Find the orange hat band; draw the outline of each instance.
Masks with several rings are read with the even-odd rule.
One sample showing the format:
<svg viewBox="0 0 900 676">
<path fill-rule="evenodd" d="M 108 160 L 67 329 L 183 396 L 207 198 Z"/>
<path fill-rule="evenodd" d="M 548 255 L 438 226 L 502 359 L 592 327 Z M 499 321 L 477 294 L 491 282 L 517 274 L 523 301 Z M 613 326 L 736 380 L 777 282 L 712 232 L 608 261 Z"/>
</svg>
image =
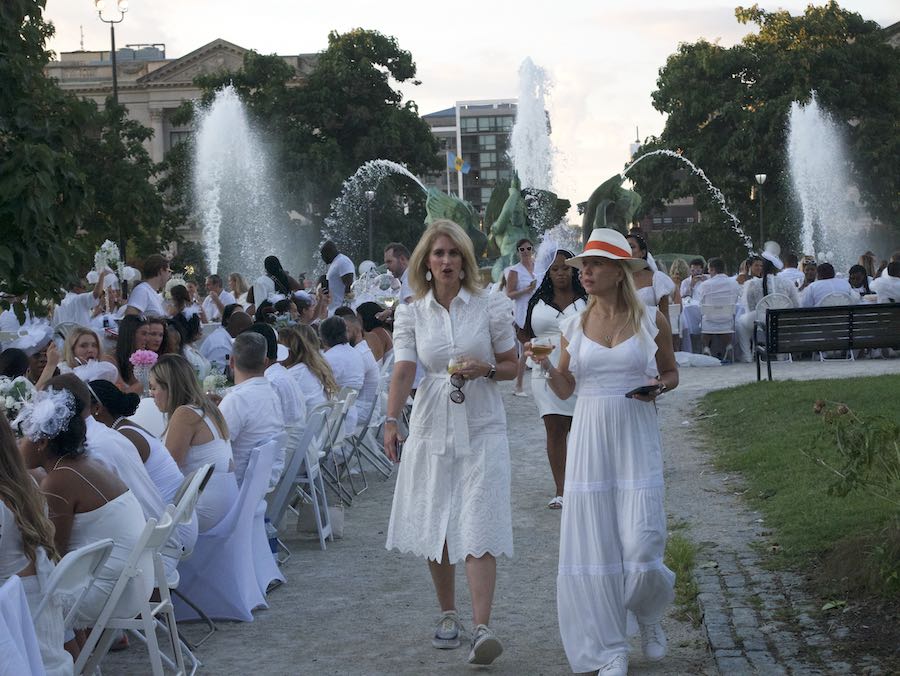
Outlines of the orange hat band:
<svg viewBox="0 0 900 676">
<path fill-rule="evenodd" d="M 596 241 L 589 241 L 585 246 L 585 252 L 592 250 L 600 250 L 625 258 L 631 258 L 631 252 L 606 242 L 594 240 Z"/>
</svg>

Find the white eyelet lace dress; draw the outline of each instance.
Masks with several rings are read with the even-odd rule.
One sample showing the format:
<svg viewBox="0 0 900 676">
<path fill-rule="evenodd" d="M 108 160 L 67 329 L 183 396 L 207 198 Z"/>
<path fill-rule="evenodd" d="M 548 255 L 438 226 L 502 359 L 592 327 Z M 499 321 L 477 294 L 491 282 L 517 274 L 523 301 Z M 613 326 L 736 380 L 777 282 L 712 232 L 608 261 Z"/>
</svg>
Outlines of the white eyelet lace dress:
<svg viewBox="0 0 900 676">
<path fill-rule="evenodd" d="M 628 612 L 644 623 L 657 622 L 674 596 L 674 574 L 662 563 L 666 537 L 662 454 L 655 404 L 627 398 L 623 394 L 648 382 L 647 372 L 656 373 L 656 313 L 646 312 L 640 333 L 609 349 L 583 335 L 580 315 L 564 321 L 562 331 L 567 340 L 571 372 L 575 375 L 577 400 L 568 444 L 557 583 L 558 615 L 563 644 L 573 672 L 592 672 L 628 650 L 626 631 Z"/>
<path fill-rule="evenodd" d="M 470 294 L 463 288 L 451 303 L 449 312 L 434 300 L 432 293 L 410 304 L 398 306 L 395 318 L 394 345 L 395 361 L 421 362 L 425 375 L 418 387 L 395 489 L 386 547 L 440 561 L 446 540 L 450 563 L 462 562 L 469 555 L 480 557 L 486 554 L 513 556 L 510 496 L 510 466 L 505 411 L 496 382 L 483 378 L 467 381 L 463 387 L 465 400 L 461 405 L 450 401 L 452 389 L 447 369 L 451 356 L 460 355 L 494 364 L 496 355 L 514 348 L 511 302 L 502 294 Z"/>
</svg>

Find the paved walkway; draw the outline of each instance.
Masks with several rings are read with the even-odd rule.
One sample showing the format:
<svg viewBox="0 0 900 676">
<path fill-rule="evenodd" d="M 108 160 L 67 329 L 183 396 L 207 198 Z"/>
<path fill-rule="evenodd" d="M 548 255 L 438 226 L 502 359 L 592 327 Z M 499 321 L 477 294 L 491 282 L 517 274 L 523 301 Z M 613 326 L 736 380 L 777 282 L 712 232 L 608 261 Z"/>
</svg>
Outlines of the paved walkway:
<svg viewBox="0 0 900 676">
<path fill-rule="evenodd" d="M 393 482 L 374 479 L 370 488 L 347 510 L 344 537 L 320 552 L 317 542 L 289 537 L 294 555 L 284 568 L 288 583 L 270 594 L 270 609 L 257 612 L 254 623 L 219 623 L 220 630 L 197 652 L 209 674 L 466 674 L 465 650 L 435 651 L 429 643 L 437 608 L 426 566 L 421 560 L 384 550 L 384 534 L 389 516 Z M 660 399 L 670 522 L 687 523 L 686 537 L 705 545 L 698 572 L 707 624 L 698 629 L 670 617 L 663 622 L 669 637 L 670 655 L 660 664 L 645 663 L 636 644 L 631 659 L 632 674 L 664 674 L 765 673 L 834 673 L 845 667 L 830 663 L 826 634 L 801 614 L 798 632 L 780 622 L 786 607 L 805 609 L 795 577 L 764 572 L 750 543 L 763 537 L 759 516 L 742 505 L 734 479 L 713 471 L 692 433 L 694 401 L 707 391 L 755 380 L 751 365 L 734 365 L 730 367 L 682 370 L 682 387 Z M 555 584 L 559 513 L 545 508 L 553 488 L 543 446 L 544 432 L 531 399 L 512 398 L 510 384 L 504 384 L 513 462 L 513 510 L 516 557 L 511 562 L 501 558 L 492 624 L 507 650 L 490 671 L 496 674 L 536 675 L 569 673 L 557 630 Z M 900 360 L 874 362 L 776 365 L 776 377 L 835 377 L 900 371 Z M 109 657 L 104 671 L 117 674 L 144 674 L 148 667 L 140 648 Z M 464 571 L 458 570 L 458 606 L 463 619 L 471 616 Z M 846 665 L 847 673 L 865 673 L 866 664 Z M 200 627 L 188 625 L 183 630 L 188 637 L 199 635 Z M 816 648 L 814 660 L 808 647 Z"/>
</svg>

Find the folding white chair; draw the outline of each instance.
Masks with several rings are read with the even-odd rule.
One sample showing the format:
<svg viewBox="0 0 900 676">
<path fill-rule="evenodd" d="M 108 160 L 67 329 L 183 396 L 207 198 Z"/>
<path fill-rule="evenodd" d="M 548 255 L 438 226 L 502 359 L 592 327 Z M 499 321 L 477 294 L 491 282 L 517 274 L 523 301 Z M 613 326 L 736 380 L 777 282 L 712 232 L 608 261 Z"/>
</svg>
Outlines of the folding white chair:
<svg viewBox="0 0 900 676">
<path fill-rule="evenodd" d="M 754 330 L 751 336 L 751 352 L 754 356 L 759 370 L 759 354 L 765 355 L 765 350 L 767 323 L 767 310 L 772 309 L 785 309 L 793 307 L 791 299 L 786 294 L 771 293 L 761 298 L 757 304 L 755 310 Z M 790 353 L 787 358 L 792 361 Z"/>
<path fill-rule="evenodd" d="M 342 472 L 341 466 L 345 459 L 339 457 L 346 434 L 344 428 L 344 423 L 347 413 L 354 403 L 357 395 L 356 391 L 349 388 L 342 388 L 330 413 L 326 430 L 326 437 L 322 446 L 325 456 L 320 464 L 326 484 L 334 491 L 340 500 L 344 501 L 348 504 L 352 504 L 354 495 L 344 487 L 341 481 Z"/>
<path fill-rule="evenodd" d="M 268 504 L 265 498 L 271 479 L 271 473 L 270 478 L 266 485 L 264 493 L 256 506 L 252 531 L 252 544 L 254 563 L 254 568 L 260 590 L 264 596 L 270 591 L 273 586 L 279 586 L 287 581 L 277 565 L 276 554 L 272 552 L 269 542 L 265 521 L 266 513 Z M 287 446 L 289 441 L 289 434 L 283 432 L 272 440 L 276 445 L 276 449 L 284 448 L 286 453 L 290 450 Z"/>
<path fill-rule="evenodd" d="M 716 293 L 703 297 L 701 307 L 701 335 L 731 335 L 733 340 L 735 329 L 735 314 L 736 298 L 734 294 L 728 293 Z M 730 342 L 726 345 L 724 358 L 726 362 L 733 353 L 732 343 Z"/>
<path fill-rule="evenodd" d="M 184 662 L 163 562 L 160 551 L 165 545 L 176 525 L 173 519 L 174 506 L 169 505 L 159 520 L 149 519 L 91 630 L 75 664 L 74 674 L 93 674 L 108 651 L 114 639 L 116 630 L 142 630 L 145 639 L 154 676 L 163 676 L 163 660 L 156 633 L 157 617 L 161 615 L 165 618 L 173 656 L 169 663 L 174 664 L 177 675 L 185 674 Z M 159 590 L 160 601 L 151 602 L 149 591 L 142 601 L 137 617 L 121 616 L 118 604 L 129 585 L 146 585 L 148 576 Z"/>
<path fill-rule="evenodd" d="M 319 467 L 319 447 L 314 441 L 323 431 L 327 418 L 328 408 L 316 408 L 308 419 L 302 435 L 295 444 L 292 456 L 286 460 L 286 468 L 279 483 L 270 495 L 267 515 L 271 523 L 276 529 L 280 528 L 284 514 L 296 497 L 310 503 L 314 513 L 321 549 L 326 550 L 325 538 L 333 538 L 323 480 Z M 290 556 L 290 551 L 280 540 L 278 545 L 286 551 L 287 557 L 280 562 L 284 563 Z"/>
<path fill-rule="evenodd" d="M 273 440 L 251 450 L 248 466 L 237 500 L 221 522 L 199 536 L 192 555 L 179 564 L 180 588 L 189 595 L 193 603 L 213 619 L 253 621 L 252 609 L 268 606 L 260 590 L 254 566 L 252 547 L 255 509 L 264 495 L 269 482 L 278 440 Z M 176 619 L 184 621 L 199 620 L 198 612 L 177 597 L 175 603 Z"/>
<path fill-rule="evenodd" d="M 74 600 L 70 607 L 67 603 L 68 611 L 66 618 L 69 627 L 76 616 L 83 599 L 92 586 L 97 575 L 104 565 L 113 548 L 113 539 L 106 538 L 89 544 L 68 553 L 58 562 L 49 577 L 40 603 L 34 615 L 35 624 L 53 600 L 58 597 Z"/>
</svg>

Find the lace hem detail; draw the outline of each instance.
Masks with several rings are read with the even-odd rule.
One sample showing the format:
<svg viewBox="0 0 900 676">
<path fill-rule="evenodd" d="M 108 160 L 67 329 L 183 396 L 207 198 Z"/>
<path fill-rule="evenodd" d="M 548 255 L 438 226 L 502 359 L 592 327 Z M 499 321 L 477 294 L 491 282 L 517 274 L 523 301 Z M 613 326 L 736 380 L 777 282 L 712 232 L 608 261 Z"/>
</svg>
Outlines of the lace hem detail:
<svg viewBox="0 0 900 676">
<path fill-rule="evenodd" d="M 509 559 L 514 558 L 514 553 L 511 544 L 508 549 L 505 547 L 495 548 L 491 547 L 467 552 L 463 554 L 455 560 L 450 561 L 451 565 L 463 563 L 468 556 L 479 558 L 489 554 L 497 558 L 504 556 Z M 425 559 L 431 561 L 438 561 L 431 554 L 412 547 L 403 547 L 399 545 L 386 544 L 385 549 L 389 551 L 396 551 L 401 554 L 411 554 Z"/>
</svg>

